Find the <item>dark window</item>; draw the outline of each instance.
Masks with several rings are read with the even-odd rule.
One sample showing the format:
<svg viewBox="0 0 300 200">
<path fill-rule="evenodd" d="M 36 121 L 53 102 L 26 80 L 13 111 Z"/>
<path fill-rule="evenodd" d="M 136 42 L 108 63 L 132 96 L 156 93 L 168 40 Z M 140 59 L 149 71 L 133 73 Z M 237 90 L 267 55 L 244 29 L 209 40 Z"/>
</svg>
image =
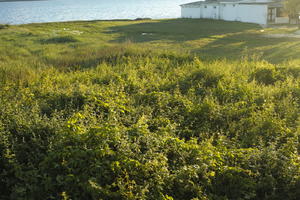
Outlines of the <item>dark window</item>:
<svg viewBox="0 0 300 200">
<path fill-rule="evenodd" d="M 213 7 L 216 9 L 216 6 Z"/>
<path fill-rule="evenodd" d="M 271 22 L 275 22 L 276 14 L 276 8 L 269 8 L 268 11 L 268 21 Z"/>
<path fill-rule="evenodd" d="M 207 6 L 204 6 L 204 8 L 207 8 Z"/>
<path fill-rule="evenodd" d="M 285 17 L 285 13 L 283 8 L 277 8 L 276 12 L 277 10 L 276 14 L 276 17 Z"/>
</svg>

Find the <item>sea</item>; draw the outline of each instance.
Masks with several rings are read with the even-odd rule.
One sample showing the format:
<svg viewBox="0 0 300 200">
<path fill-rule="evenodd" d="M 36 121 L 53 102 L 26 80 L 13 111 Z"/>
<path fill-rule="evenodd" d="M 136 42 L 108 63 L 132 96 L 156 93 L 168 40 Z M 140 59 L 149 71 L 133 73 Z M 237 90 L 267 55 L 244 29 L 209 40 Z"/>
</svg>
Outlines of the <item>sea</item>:
<svg viewBox="0 0 300 200">
<path fill-rule="evenodd" d="M 55 22 L 70 21 L 93 20 L 110 20 L 125 19 L 148 18 L 155 19 L 178 18 L 180 17 L 180 5 L 186 3 L 192 2 L 194 0 L 40 0 L 42 1 L 36 0 L 31 1 L 29 0 L 19 0 L 13 1 L 9 0 L 3 1 L 0 0 L 0 24 L 25 24 L 32 23 Z"/>
</svg>

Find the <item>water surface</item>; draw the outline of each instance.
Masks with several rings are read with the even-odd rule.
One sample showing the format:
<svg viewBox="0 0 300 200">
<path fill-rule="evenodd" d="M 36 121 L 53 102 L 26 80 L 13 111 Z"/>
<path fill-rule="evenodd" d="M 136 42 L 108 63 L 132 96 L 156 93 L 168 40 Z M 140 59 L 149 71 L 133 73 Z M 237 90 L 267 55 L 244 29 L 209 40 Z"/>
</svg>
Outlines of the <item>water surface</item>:
<svg viewBox="0 0 300 200">
<path fill-rule="evenodd" d="M 176 18 L 180 17 L 180 4 L 181 4 L 193 1 L 194 0 L 49 0 L 47 1 L 12 1 L 0 2 L 0 24 L 19 24 L 43 22 L 74 21 L 72 20 L 97 20 L 120 19 L 151 18 L 155 19 L 168 18 Z"/>
</svg>

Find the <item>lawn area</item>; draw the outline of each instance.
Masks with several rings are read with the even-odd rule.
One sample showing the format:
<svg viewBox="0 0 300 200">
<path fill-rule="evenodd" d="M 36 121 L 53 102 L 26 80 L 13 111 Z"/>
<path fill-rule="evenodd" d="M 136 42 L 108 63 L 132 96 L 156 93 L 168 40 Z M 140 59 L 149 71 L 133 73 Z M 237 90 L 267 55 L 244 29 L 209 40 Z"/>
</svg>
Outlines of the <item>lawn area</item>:
<svg viewBox="0 0 300 200">
<path fill-rule="evenodd" d="M 258 56 L 272 63 L 279 63 L 288 60 L 293 60 L 299 62 L 300 42 L 299 38 L 269 38 L 265 36 L 271 33 L 289 33 L 296 30 L 296 27 L 282 28 L 271 28 L 263 29 L 257 25 L 244 23 L 197 19 L 172 19 L 168 20 L 132 21 L 107 21 L 75 22 L 21 25 L 2 29 L 0 32 L 1 50 L 1 59 L 7 57 L 28 57 L 40 59 L 48 58 L 55 59 L 56 57 L 67 56 L 81 52 L 92 51 L 115 45 L 122 43 L 132 43 L 139 47 L 172 51 L 187 52 L 194 54 L 205 60 L 215 60 L 221 58 L 232 59 L 236 60 L 246 55 L 253 55 Z"/>
</svg>

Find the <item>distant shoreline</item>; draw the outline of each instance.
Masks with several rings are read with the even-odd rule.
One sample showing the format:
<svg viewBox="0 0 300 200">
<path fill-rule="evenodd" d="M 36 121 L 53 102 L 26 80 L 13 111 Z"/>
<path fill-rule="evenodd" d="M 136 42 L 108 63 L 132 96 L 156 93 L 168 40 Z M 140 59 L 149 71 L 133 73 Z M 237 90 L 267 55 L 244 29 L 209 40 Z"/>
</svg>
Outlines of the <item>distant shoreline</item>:
<svg viewBox="0 0 300 200">
<path fill-rule="evenodd" d="M 170 20 L 181 19 L 179 18 L 162 18 L 158 19 L 146 18 L 138 18 L 134 19 L 104 19 L 86 20 L 78 20 L 62 21 L 58 21 L 40 22 L 25 23 L 19 24 L 9 24 L 1 23 L 0 21 L 0 25 L 5 25 L 14 26 L 23 25 L 40 24 L 60 23 L 69 23 L 86 22 L 113 22 L 130 21 L 147 21 L 164 20 Z"/>
<path fill-rule="evenodd" d="M 26 1 L 48 1 L 46 0 L 0 0 L 0 4 L 2 2 L 13 2 Z"/>
</svg>

